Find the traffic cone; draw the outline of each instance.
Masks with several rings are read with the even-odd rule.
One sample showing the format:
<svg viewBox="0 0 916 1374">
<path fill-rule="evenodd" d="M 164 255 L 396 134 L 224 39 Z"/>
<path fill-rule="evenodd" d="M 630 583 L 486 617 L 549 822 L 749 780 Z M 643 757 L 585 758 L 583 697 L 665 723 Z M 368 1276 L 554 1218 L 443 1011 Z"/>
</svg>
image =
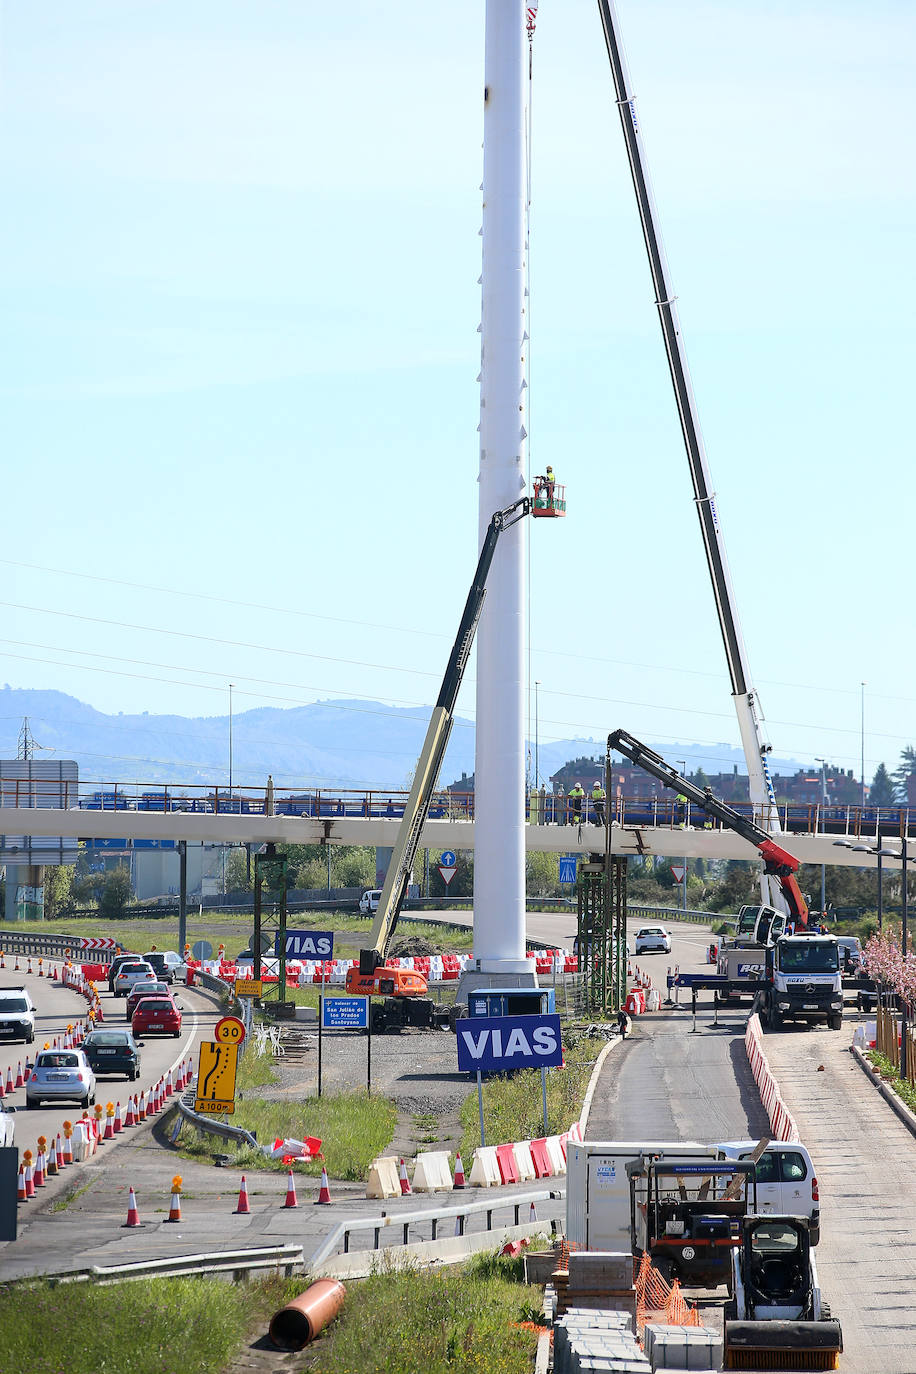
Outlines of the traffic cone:
<svg viewBox="0 0 916 1374">
<path fill-rule="evenodd" d="M 5 1090 L 7 1094 L 11 1094 L 14 1090 L 14 1086 L 11 1066 L 8 1066 L 7 1073 L 6 1086 Z"/>
<path fill-rule="evenodd" d="M 247 1188 L 246 1176 L 242 1174 L 238 1200 L 238 1204 L 234 1214 L 248 1215 L 250 1212 L 249 1198 Z"/>
<path fill-rule="evenodd" d="M 25 1179 L 26 1183 L 26 1192 L 27 1198 L 32 1199 L 35 1195 L 34 1176 L 33 1167 L 30 1162 L 26 1167 Z"/>
<path fill-rule="evenodd" d="M 292 1167 L 288 1172 L 288 1177 L 286 1198 L 284 1204 L 284 1208 L 295 1208 L 298 1206 Z"/>
<path fill-rule="evenodd" d="M 141 1226 L 134 1189 L 131 1187 L 129 1191 L 128 1216 L 126 1222 L 122 1225 L 122 1229 Z"/>
<path fill-rule="evenodd" d="M 165 1097 L 170 1098 L 173 1094 L 174 1090 L 173 1077 L 171 1069 L 168 1072 L 165 1084 Z"/>
<path fill-rule="evenodd" d="M 72 1149 L 71 1137 L 69 1133 L 65 1133 L 64 1145 L 62 1158 L 65 1165 L 72 1165 L 74 1161 Z"/>
<path fill-rule="evenodd" d="M 465 1217 L 462 1215 L 458 1215 L 455 1220 L 455 1227 L 454 1234 L 456 1238 L 463 1236 L 464 1232 Z"/>
<path fill-rule="evenodd" d="M 50 1152 L 47 1165 L 47 1174 L 49 1177 L 58 1175 L 59 1170 L 56 1147 L 54 1140 L 52 1138 L 50 1146 Z"/>
<path fill-rule="evenodd" d="M 56 1140 L 56 1156 L 59 1170 L 62 1170 L 65 1166 L 67 1162 L 65 1157 L 60 1134 L 58 1132 Z"/>
<path fill-rule="evenodd" d="M 33 972 L 32 967 L 32 960 L 30 955 L 27 962 L 27 971 L 26 969 L 27 974 L 32 975 Z"/>
<path fill-rule="evenodd" d="M 115 1131 L 114 1120 L 114 1114 L 112 1111 L 110 1114 L 106 1114 L 106 1120 L 103 1137 L 106 1141 L 114 1138 Z"/>
<path fill-rule="evenodd" d="M 125 1127 L 132 1127 L 136 1125 L 136 1117 L 134 1109 L 134 1096 L 129 1094 L 128 1099 L 125 1119 L 124 1124 Z"/>
<path fill-rule="evenodd" d="M 43 962 L 41 957 L 39 957 L 38 962 L 38 977 L 44 977 L 43 966 Z"/>
<path fill-rule="evenodd" d="M 19 959 L 17 953 L 16 958 L 14 971 L 19 973 L 20 969 Z"/>
<path fill-rule="evenodd" d="M 402 1195 L 409 1195 L 412 1191 L 411 1186 L 407 1174 L 406 1165 L 403 1156 L 399 1162 L 399 1176 L 400 1190 Z"/>
<path fill-rule="evenodd" d="M 464 1169 L 459 1150 L 456 1155 L 456 1160 L 453 1189 L 464 1189 L 466 1184 Z"/>
<path fill-rule="evenodd" d="M 17 1198 L 18 1202 L 26 1201 L 28 1197 L 26 1183 L 25 1168 L 25 1164 L 20 1164 L 18 1177 Z"/>
<path fill-rule="evenodd" d="M 39 1150 L 37 1156 L 34 1171 L 33 1179 L 35 1187 L 41 1187 L 45 1186 L 46 1178 L 45 1166 L 46 1158 L 44 1152 Z"/>
<path fill-rule="evenodd" d="M 538 1221 L 535 1202 L 533 1200 L 530 1205 L 529 1214 L 529 1224 Z"/>
<path fill-rule="evenodd" d="M 331 1199 L 328 1182 L 327 1169 L 323 1168 L 322 1173 L 320 1189 L 318 1197 L 316 1200 L 316 1205 L 327 1205 L 331 1204 Z"/>
<path fill-rule="evenodd" d="M 120 1101 L 118 1100 L 116 1105 L 113 1128 L 115 1134 L 120 1133 L 123 1128 L 122 1114 Z"/>
<path fill-rule="evenodd" d="M 180 1191 L 174 1186 L 171 1195 L 169 1216 L 166 1221 L 171 1222 L 181 1222 L 181 1196 Z"/>
<path fill-rule="evenodd" d="M 17 1075 L 15 1085 L 17 1089 L 23 1086 L 24 1083 L 21 1060 L 17 1062 Z"/>
<path fill-rule="evenodd" d="M 146 1091 L 144 1091 L 140 1098 L 138 1114 L 138 1120 L 140 1121 L 145 1120 L 150 1114 Z"/>
</svg>

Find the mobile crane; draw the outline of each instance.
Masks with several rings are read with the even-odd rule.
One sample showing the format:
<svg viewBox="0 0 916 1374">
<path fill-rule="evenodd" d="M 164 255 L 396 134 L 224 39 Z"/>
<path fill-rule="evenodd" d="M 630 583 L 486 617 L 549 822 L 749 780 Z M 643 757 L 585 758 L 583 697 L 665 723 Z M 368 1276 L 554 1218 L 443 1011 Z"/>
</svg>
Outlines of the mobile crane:
<svg viewBox="0 0 916 1374">
<path fill-rule="evenodd" d="M 640 216 L 654 291 L 693 487 L 693 496 L 700 525 L 726 657 L 734 703 L 749 776 L 749 791 L 754 810 L 768 833 L 778 835 L 781 830 L 767 758 L 771 748 L 764 736 L 758 698 L 752 684 L 748 658 L 738 617 L 722 529 L 720 524 L 688 362 L 676 310 L 676 294 L 672 285 L 639 126 L 635 101 L 613 0 L 597 0 L 614 84 L 617 105 Z M 769 880 L 775 870 L 765 869 L 761 881 L 763 900 L 774 906 L 783 906 L 778 884 Z"/>
<path fill-rule="evenodd" d="M 420 974 L 385 967 L 385 957 L 397 924 L 442 761 L 452 727 L 457 700 L 485 598 L 487 578 L 501 533 L 532 512 L 532 499 L 526 496 L 492 515 L 481 548 L 477 566 L 415 772 L 412 788 L 406 805 L 373 924 L 370 947 L 360 950 L 359 965 L 347 971 L 346 988 L 348 992 L 385 995 L 390 1001 L 377 1013 L 373 1025 L 382 1028 L 404 1024 L 419 1025 L 439 1023 L 441 1010 L 424 998 L 429 986 Z"/>
<path fill-rule="evenodd" d="M 809 928 L 807 904 L 796 879 L 798 860 L 775 841 L 771 834 L 749 818 L 670 768 L 660 756 L 621 728 L 608 735 L 607 749 L 620 754 L 755 846 L 763 859 L 764 873 L 778 885 L 796 934 L 786 935 L 786 915 L 766 906 L 759 909 L 753 942 L 735 951 L 744 962 L 732 975 L 728 968 L 729 951 L 720 956 L 716 983 L 726 997 L 738 989 L 756 993 L 762 998 L 763 1012 L 772 1030 L 780 1027 L 784 1019 L 825 1020 L 832 1030 L 842 1025 L 843 997 L 838 943 L 834 937 L 819 936 Z"/>
</svg>

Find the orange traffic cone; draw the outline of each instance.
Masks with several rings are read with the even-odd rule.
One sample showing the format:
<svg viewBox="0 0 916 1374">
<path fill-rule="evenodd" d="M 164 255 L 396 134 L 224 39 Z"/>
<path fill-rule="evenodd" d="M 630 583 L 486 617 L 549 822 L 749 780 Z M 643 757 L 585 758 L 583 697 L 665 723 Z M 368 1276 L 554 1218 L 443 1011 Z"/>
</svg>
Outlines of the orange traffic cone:
<svg viewBox="0 0 916 1374">
<path fill-rule="evenodd" d="M 67 1128 L 67 1123 L 65 1123 L 65 1134 L 63 1160 L 65 1165 L 72 1165 L 74 1162 L 72 1147 L 71 1136 Z"/>
<path fill-rule="evenodd" d="M 399 1162 L 399 1176 L 400 1190 L 402 1195 L 409 1195 L 412 1191 L 411 1186 L 407 1174 L 406 1165 L 403 1156 Z"/>
<path fill-rule="evenodd" d="M 45 1168 L 45 1156 L 43 1151 L 39 1149 L 34 1169 L 33 1179 L 35 1187 L 41 1187 L 45 1186 L 46 1179 Z"/>
<path fill-rule="evenodd" d="M 532 1201 L 530 1205 L 529 1214 L 529 1223 L 535 1222 L 538 1220 L 537 1216 L 535 1203 Z"/>
<path fill-rule="evenodd" d="M 16 957 L 14 972 L 20 972 L 20 967 L 18 953 Z"/>
<path fill-rule="evenodd" d="M 243 1173 L 241 1180 L 238 1199 L 238 1203 L 235 1214 L 239 1214 L 246 1215 L 250 1214 L 250 1209 L 246 1178 Z"/>
<path fill-rule="evenodd" d="M 17 1062 L 17 1075 L 15 1083 L 15 1088 L 19 1088 L 23 1086 L 24 1083 L 21 1060 Z"/>
<path fill-rule="evenodd" d="M 138 1120 L 143 1121 L 150 1113 L 146 1092 L 144 1091 L 141 1096 L 139 1105 L 138 1116 Z"/>
<path fill-rule="evenodd" d="M 331 1204 L 331 1199 L 329 1189 L 327 1171 L 324 1167 L 322 1173 L 320 1189 L 316 1204 L 328 1205 Z"/>
<path fill-rule="evenodd" d="M 67 1161 L 65 1157 L 60 1134 L 58 1132 L 56 1140 L 56 1156 L 59 1170 L 66 1166 Z"/>
<path fill-rule="evenodd" d="M 292 1168 L 290 1168 L 288 1172 L 287 1192 L 284 1204 L 284 1208 L 295 1208 L 298 1206 Z"/>
<path fill-rule="evenodd" d="M 34 1175 L 32 1163 L 28 1163 L 26 1166 L 25 1178 L 27 1198 L 32 1199 L 35 1195 Z"/>
<path fill-rule="evenodd" d="M 5 1092 L 10 1095 L 14 1090 L 14 1086 L 11 1066 L 8 1065 Z"/>
<path fill-rule="evenodd" d="M 50 1152 L 47 1165 L 47 1173 L 48 1177 L 57 1175 L 59 1170 L 57 1154 L 55 1142 L 52 1137 L 50 1148 Z"/>
<path fill-rule="evenodd" d="M 25 1168 L 25 1164 L 20 1164 L 18 1180 L 17 1201 L 19 1202 L 26 1201 L 28 1197 L 26 1183 Z"/>
<path fill-rule="evenodd" d="M 120 1100 L 117 1100 L 113 1126 L 114 1133 L 116 1134 L 122 1131 L 123 1124 Z"/>
<path fill-rule="evenodd" d="M 32 967 L 32 960 L 29 955 L 27 963 L 27 968 L 26 972 L 31 976 L 33 972 Z"/>
<path fill-rule="evenodd" d="M 141 1225 L 139 1217 L 136 1199 L 134 1190 L 131 1186 L 129 1191 L 128 1218 L 121 1228 L 137 1227 Z"/>
<path fill-rule="evenodd" d="M 169 1215 L 167 1219 L 168 1222 L 181 1222 L 181 1194 L 178 1188 L 173 1187 L 171 1195 L 170 1208 Z"/>
<path fill-rule="evenodd" d="M 134 1096 L 129 1094 L 124 1125 L 126 1127 L 133 1127 L 136 1123 L 136 1118 L 134 1108 Z"/>
<path fill-rule="evenodd" d="M 459 1150 L 456 1154 L 456 1161 L 453 1188 L 457 1190 L 465 1188 L 466 1184 L 464 1169 Z"/>
<path fill-rule="evenodd" d="M 43 962 L 41 956 L 38 959 L 38 977 L 44 977 L 43 966 Z"/>
</svg>

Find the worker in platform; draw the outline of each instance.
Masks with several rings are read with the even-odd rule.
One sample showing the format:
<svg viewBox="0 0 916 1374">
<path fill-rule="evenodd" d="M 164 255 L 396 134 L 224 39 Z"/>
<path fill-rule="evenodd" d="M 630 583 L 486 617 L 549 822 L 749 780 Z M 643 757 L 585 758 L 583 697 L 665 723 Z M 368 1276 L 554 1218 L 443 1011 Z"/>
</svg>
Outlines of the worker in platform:
<svg viewBox="0 0 916 1374">
<path fill-rule="evenodd" d="M 554 495 L 555 477 L 552 467 L 549 464 L 546 469 L 545 478 L 547 500 L 548 508 L 552 507 Z"/>
<path fill-rule="evenodd" d="M 675 799 L 675 823 L 678 828 L 685 828 L 687 813 L 687 807 L 688 803 L 687 798 L 684 794 L 678 793 Z"/>
<path fill-rule="evenodd" d="M 596 819 L 596 825 L 605 826 L 606 822 L 605 812 L 606 792 L 601 784 L 600 780 L 596 780 L 591 791 L 591 799 Z"/>
<path fill-rule="evenodd" d="M 568 797 L 572 824 L 580 824 L 582 819 L 582 806 L 585 795 L 584 790 L 577 780 L 569 790 Z"/>
</svg>

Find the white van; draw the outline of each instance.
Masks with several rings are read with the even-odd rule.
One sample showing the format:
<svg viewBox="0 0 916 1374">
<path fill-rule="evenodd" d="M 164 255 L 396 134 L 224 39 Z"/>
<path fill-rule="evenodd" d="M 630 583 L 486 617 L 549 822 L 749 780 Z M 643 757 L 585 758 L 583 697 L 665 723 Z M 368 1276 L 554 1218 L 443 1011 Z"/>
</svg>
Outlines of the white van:
<svg viewBox="0 0 916 1374">
<path fill-rule="evenodd" d="M 382 893 L 382 889 L 372 889 L 364 892 L 359 901 L 359 910 L 361 914 L 373 914 L 377 911 Z"/>
<path fill-rule="evenodd" d="M 785 1142 L 773 1140 L 767 1146 L 757 1164 L 757 1211 L 763 1213 L 809 1217 L 811 1245 L 817 1245 L 819 1241 L 819 1196 L 818 1183 L 812 1160 L 806 1148 L 798 1142 Z M 721 1142 L 717 1147 L 719 1159 L 749 1159 L 759 1143 L 751 1140 Z"/>
</svg>

